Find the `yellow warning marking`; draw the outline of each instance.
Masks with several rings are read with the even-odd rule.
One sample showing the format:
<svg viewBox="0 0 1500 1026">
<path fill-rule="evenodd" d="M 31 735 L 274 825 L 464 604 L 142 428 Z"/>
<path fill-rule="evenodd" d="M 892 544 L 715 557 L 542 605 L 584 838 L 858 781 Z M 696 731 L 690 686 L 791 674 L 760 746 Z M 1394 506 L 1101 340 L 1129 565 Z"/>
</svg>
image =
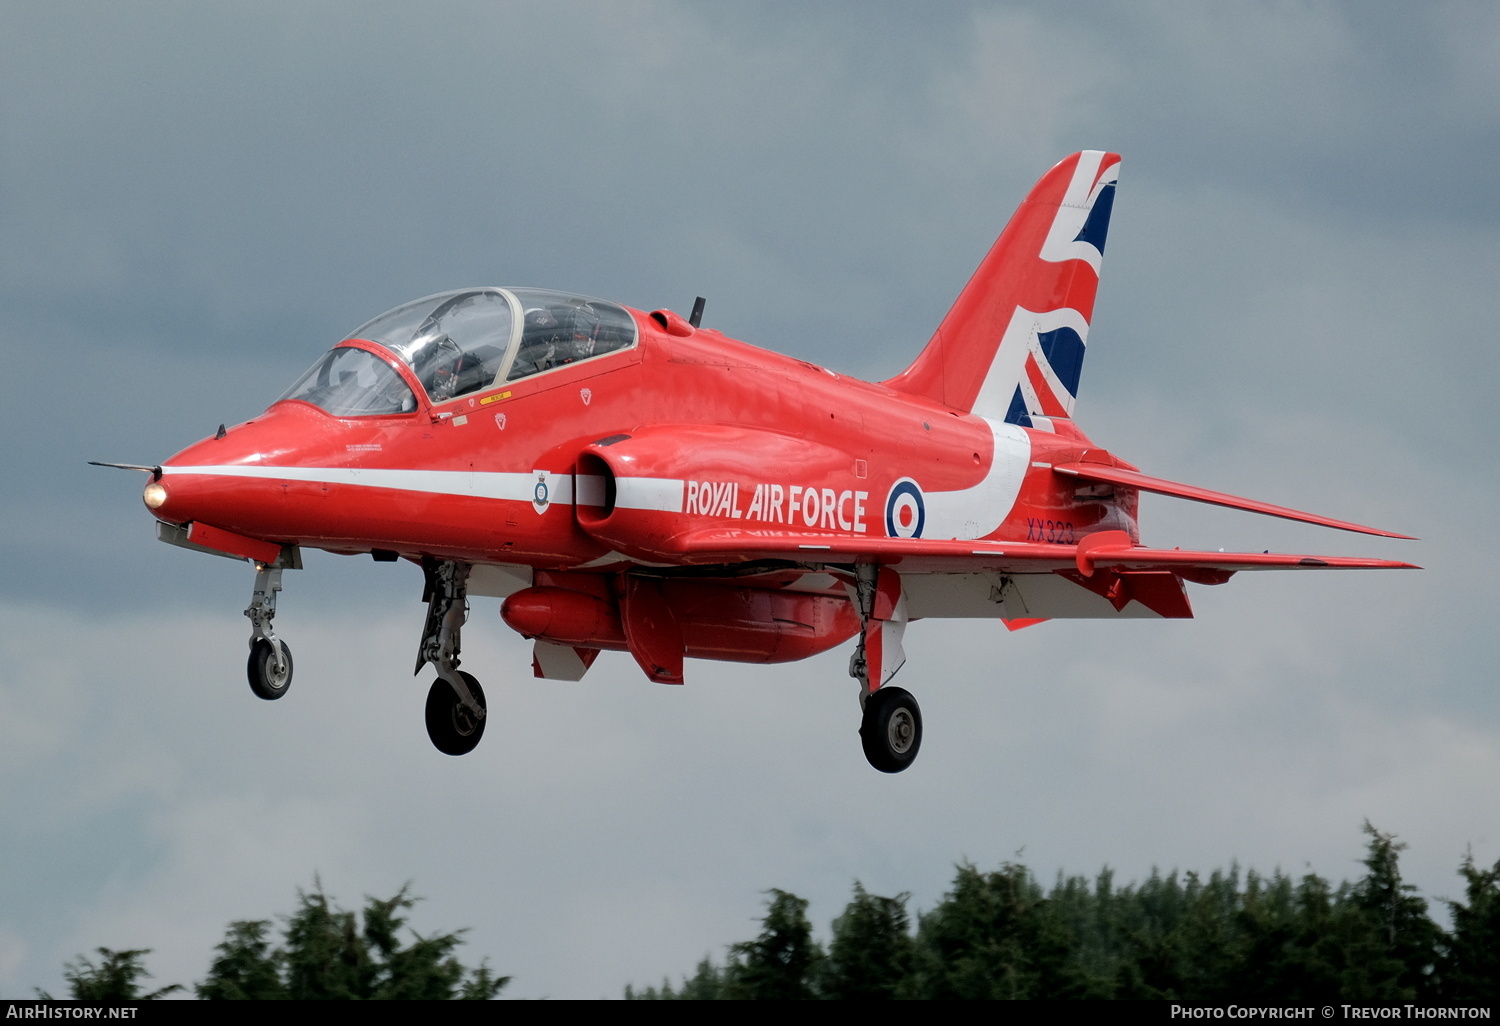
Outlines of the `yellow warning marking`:
<svg viewBox="0 0 1500 1026">
<path fill-rule="evenodd" d="M 480 399 L 480 404 L 485 405 L 510 398 L 512 394 L 510 390 Z"/>
</svg>

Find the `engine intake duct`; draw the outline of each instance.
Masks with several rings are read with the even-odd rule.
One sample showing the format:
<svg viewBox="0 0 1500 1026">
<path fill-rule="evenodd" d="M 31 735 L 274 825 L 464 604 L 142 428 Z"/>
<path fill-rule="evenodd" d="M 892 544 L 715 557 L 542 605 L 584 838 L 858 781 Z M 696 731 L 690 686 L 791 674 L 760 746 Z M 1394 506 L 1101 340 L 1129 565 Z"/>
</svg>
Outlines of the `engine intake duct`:
<svg viewBox="0 0 1500 1026">
<path fill-rule="evenodd" d="M 578 457 L 575 492 L 576 515 L 580 525 L 586 530 L 604 525 L 614 513 L 618 494 L 617 480 L 614 471 L 605 458 L 595 452 L 586 450 Z"/>
</svg>

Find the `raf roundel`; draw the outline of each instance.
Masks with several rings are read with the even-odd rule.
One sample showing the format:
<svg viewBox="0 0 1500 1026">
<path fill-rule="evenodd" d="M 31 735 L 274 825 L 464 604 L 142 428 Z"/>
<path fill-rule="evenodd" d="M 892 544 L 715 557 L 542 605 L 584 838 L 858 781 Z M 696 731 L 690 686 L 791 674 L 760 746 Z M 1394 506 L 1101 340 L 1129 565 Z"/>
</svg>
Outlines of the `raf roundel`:
<svg viewBox="0 0 1500 1026">
<path fill-rule="evenodd" d="M 894 484 L 888 495 L 885 508 L 885 517 L 888 536 L 898 538 L 921 538 L 925 522 L 925 506 L 921 490 L 915 481 L 909 478 L 902 478 Z"/>
</svg>

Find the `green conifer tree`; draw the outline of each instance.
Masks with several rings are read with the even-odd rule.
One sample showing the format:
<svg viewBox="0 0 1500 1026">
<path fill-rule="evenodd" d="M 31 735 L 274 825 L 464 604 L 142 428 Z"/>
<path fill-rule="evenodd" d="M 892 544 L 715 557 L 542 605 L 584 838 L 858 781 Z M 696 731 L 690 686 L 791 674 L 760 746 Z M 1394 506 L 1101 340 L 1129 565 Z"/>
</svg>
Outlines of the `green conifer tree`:
<svg viewBox="0 0 1500 1026">
<path fill-rule="evenodd" d="M 772 889 L 761 931 L 756 940 L 731 946 L 729 962 L 724 971 L 724 997 L 735 999 L 780 1000 L 814 998 L 813 980 L 822 956 L 821 948 L 812 940 L 812 927 L 806 915 L 807 901 L 787 892 Z"/>
<path fill-rule="evenodd" d="M 920 917 L 913 979 L 906 993 L 916 998 L 1011 999 L 1075 997 L 1084 990 L 1075 955 L 1076 942 L 1025 866 L 1008 862 L 997 872 L 982 875 L 971 863 L 960 865 L 952 889 L 930 914 Z"/>
<path fill-rule="evenodd" d="M 299 892 L 299 909 L 286 920 L 282 947 L 272 951 L 266 936 L 271 924 L 267 920 L 233 922 L 206 979 L 195 988 L 200 998 L 226 999 L 365 1000 L 369 999 L 484 1000 L 495 998 L 510 978 L 496 976 L 485 962 L 470 970 L 453 957 L 464 930 L 427 937 L 413 933 L 414 941 L 405 945 L 400 936 L 416 900 L 405 886 L 391 899 L 368 899 L 362 917 L 334 905 L 317 880 L 312 893 Z"/>
<path fill-rule="evenodd" d="M 1427 915 L 1427 902 L 1415 894 L 1416 888 L 1402 881 L 1399 871 L 1399 853 L 1406 845 L 1396 843 L 1394 835 L 1381 833 L 1366 821 L 1364 828 L 1370 839 L 1365 861 L 1367 875 L 1353 890 L 1351 903 L 1365 915 L 1366 927 L 1350 960 L 1359 968 L 1346 974 L 1343 995 L 1346 999 L 1400 1002 L 1431 999 L 1437 995 L 1436 960 L 1442 932 Z"/>
<path fill-rule="evenodd" d="M 913 942 L 908 914 L 905 907 L 909 894 L 903 893 L 893 898 L 870 895 L 857 880 L 853 897 L 843 914 L 832 923 L 832 938 L 817 988 L 822 997 L 836 999 L 889 999 L 897 997 L 911 971 Z"/>
<path fill-rule="evenodd" d="M 224 940 L 215 949 L 220 953 L 211 965 L 208 977 L 195 987 L 199 999 L 224 1000 L 268 1000 L 283 999 L 288 996 L 281 975 L 281 960 L 272 949 L 266 935 L 272 924 L 268 920 L 231 922 Z"/>
<path fill-rule="evenodd" d="M 152 949 L 114 950 L 100 946 L 96 950 L 102 961 L 97 965 L 83 955 L 65 965 L 64 978 L 69 982 L 71 999 L 97 1003 L 117 1003 L 123 1001 L 156 1000 L 183 989 L 180 984 L 174 984 L 146 993 L 141 993 L 138 981 L 151 975 L 144 967 L 142 960 Z M 38 997 L 51 1001 L 51 995 L 38 989 Z"/>
<path fill-rule="evenodd" d="M 1477 868 L 1470 853 L 1459 870 L 1466 882 L 1466 902 L 1449 901 L 1454 928 L 1448 942 L 1442 970 L 1442 991 L 1445 1000 L 1493 1004 L 1500 1003 L 1500 860 L 1488 871 Z"/>
</svg>

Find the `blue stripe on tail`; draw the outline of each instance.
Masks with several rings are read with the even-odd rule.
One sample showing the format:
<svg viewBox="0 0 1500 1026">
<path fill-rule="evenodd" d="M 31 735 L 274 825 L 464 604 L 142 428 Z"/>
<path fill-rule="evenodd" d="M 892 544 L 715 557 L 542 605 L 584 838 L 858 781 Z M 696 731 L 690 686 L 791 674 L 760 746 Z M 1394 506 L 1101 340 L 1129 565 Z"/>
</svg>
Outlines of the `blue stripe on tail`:
<svg viewBox="0 0 1500 1026">
<path fill-rule="evenodd" d="M 1077 397 L 1082 365 L 1085 353 L 1085 344 L 1076 331 L 1068 326 L 1049 332 L 1038 333 L 1037 337 L 1040 348 L 1055 375 L 1072 397 Z"/>
<path fill-rule="evenodd" d="M 1017 386 L 1005 418 L 1005 422 L 1024 427 L 1033 427 L 1030 417 L 1021 389 Z"/>
<path fill-rule="evenodd" d="M 1095 247 L 1103 255 L 1116 186 L 1111 182 L 1101 189 L 1082 228 L 1074 240 L 1085 242 Z"/>
</svg>

